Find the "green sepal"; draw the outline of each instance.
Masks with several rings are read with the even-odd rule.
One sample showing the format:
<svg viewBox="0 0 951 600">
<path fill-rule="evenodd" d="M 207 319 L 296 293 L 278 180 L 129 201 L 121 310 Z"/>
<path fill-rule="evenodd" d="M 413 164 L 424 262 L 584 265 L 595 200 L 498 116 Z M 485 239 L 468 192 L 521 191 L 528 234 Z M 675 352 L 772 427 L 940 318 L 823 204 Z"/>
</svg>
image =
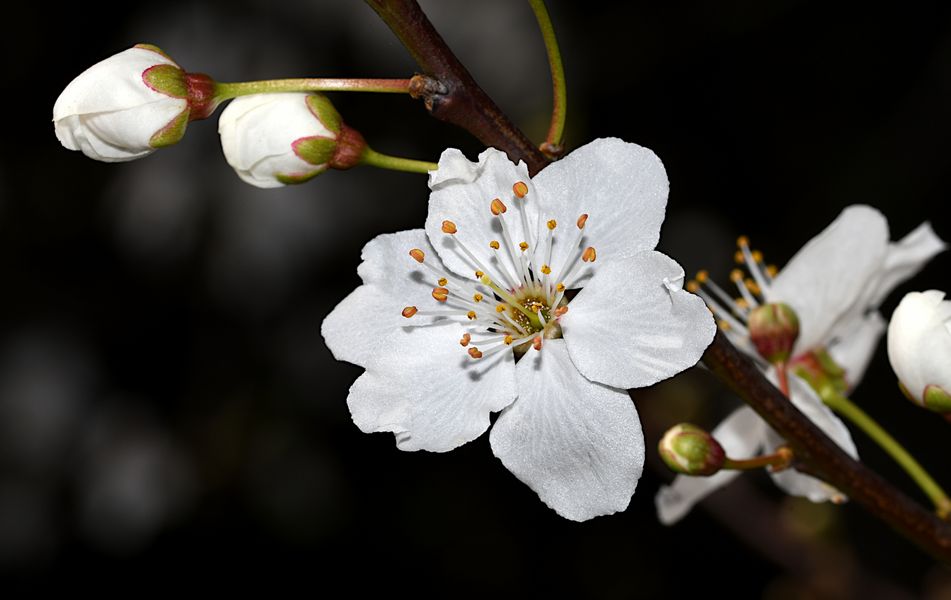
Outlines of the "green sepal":
<svg viewBox="0 0 951 600">
<path fill-rule="evenodd" d="M 342 118 L 331 102 L 328 97 L 322 94 L 309 94 L 306 99 L 306 103 L 311 111 L 326 128 L 334 133 L 340 133 L 342 124 Z"/>
<path fill-rule="evenodd" d="M 292 147 L 295 154 L 304 161 L 315 166 L 326 165 L 333 157 L 337 147 L 337 142 L 335 139 L 318 136 L 299 138 L 292 143 Z"/>
<path fill-rule="evenodd" d="M 304 183 L 324 172 L 327 168 L 320 168 L 310 173 L 297 175 L 281 174 L 279 173 L 274 176 L 278 181 L 286 185 L 294 185 Z"/>
<path fill-rule="evenodd" d="M 171 57 L 160 48 L 152 44 L 143 43 L 139 43 L 134 46 L 135 48 L 139 48 L 151 51 L 156 53 L 164 57 L 169 60 L 174 61 Z"/>
<path fill-rule="evenodd" d="M 144 81 L 151 88 L 166 95 L 177 98 L 188 98 L 188 89 L 184 71 L 177 66 L 165 64 L 160 64 L 149 68 L 142 75 Z"/>
<path fill-rule="evenodd" d="M 923 394 L 923 398 L 924 406 L 930 410 L 940 413 L 947 413 L 951 412 L 951 395 L 941 387 L 936 385 L 930 384 L 925 387 Z"/>
<path fill-rule="evenodd" d="M 149 141 L 149 145 L 154 148 L 160 148 L 173 145 L 182 139 L 185 133 L 189 120 L 189 115 L 190 111 L 186 108 L 177 116 L 173 119 L 164 127 L 153 135 Z"/>
</svg>

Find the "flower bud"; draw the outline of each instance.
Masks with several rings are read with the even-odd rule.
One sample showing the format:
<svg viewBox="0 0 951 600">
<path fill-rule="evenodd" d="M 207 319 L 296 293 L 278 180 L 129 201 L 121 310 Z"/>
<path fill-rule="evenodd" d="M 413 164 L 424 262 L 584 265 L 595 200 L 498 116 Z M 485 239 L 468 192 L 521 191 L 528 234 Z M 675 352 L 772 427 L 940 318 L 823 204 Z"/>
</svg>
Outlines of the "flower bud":
<svg viewBox="0 0 951 600">
<path fill-rule="evenodd" d="M 359 164 L 366 146 L 361 134 L 344 124 L 339 114 L 325 95 L 314 93 L 277 93 L 252 95 L 237 98 L 222 112 L 219 122 L 219 131 L 223 151 L 228 162 L 245 182 L 261 188 L 270 188 L 305 182 L 329 168 L 345 169 Z"/>
<path fill-rule="evenodd" d="M 748 326 L 751 340 L 759 353 L 769 362 L 773 364 L 786 362 L 789 358 L 796 340 L 799 334 L 799 323 L 797 315 L 789 305 L 782 303 L 769 303 L 753 308 L 748 317 Z"/>
<path fill-rule="evenodd" d="M 665 434 L 659 443 L 658 447 L 661 458 L 671 470 L 684 474 L 698 476 L 709 476 L 719 471 L 727 458 L 723 448 L 712 435 L 697 426 L 687 423 L 683 423 L 670 428 Z"/>
<path fill-rule="evenodd" d="M 214 109 L 214 82 L 206 75 L 188 74 L 156 46 L 141 44 L 110 57 L 92 66 L 70 82 L 57 99 L 53 111 L 55 133 L 63 146 L 71 150 L 81 150 L 87 157 L 107 162 L 123 162 L 146 156 L 158 148 L 174 144 L 181 139 L 190 120 L 207 117 Z"/>
<path fill-rule="evenodd" d="M 936 290 L 923 292 L 912 292 L 906 295 L 895 310 L 888 327 L 887 346 L 889 359 L 904 392 L 915 403 L 939 413 L 951 413 L 951 301 L 944 299 L 946 293 Z"/>
</svg>

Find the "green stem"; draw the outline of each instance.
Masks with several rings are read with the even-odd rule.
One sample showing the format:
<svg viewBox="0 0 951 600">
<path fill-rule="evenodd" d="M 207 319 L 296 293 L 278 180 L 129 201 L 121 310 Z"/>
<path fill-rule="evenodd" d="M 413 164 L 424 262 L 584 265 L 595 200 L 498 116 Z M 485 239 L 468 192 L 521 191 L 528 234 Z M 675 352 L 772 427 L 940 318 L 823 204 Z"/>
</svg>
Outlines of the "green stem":
<svg viewBox="0 0 951 600">
<path fill-rule="evenodd" d="M 528 0 L 537 20 L 545 45 L 552 77 L 553 95 L 553 103 L 551 121 L 546 140 L 541 148 L 544 153 L 557 155 L 561 153 L 566 119 L 567 92 L 563 65 L 560 51 L 549 14 L 543 0 Z"/>
<path fill-rule="evenodd" d="M 737 460 L 726 458 L 722 468 L 729 470 L 750 470 L 765 467 L 774 467 L 775 470 L 781 470 L 789 467 L 793 459 L 793 451 L 787 447 L 781 447 L 773 454 L 759 456 L 754 458 Z"/>
<path fill-rule="evenodd" d="M 300 78 L 294 79 L 267 80 L 231 83 L 215 83 L 215 94 L 219 101 L 252 94 L 292 92 L 334 92 L 339 91 L 354 92 L 401 93 L 409 93 L 410 79 L 381 79 Z"/>
<path fill-rule="evenodd" d="M 438 165 L 435 163 L 392 156 L 376 152 L 368 147 L 362 152 L 360 163 L 380 168 L 399 171 L 419 173 L 426 173 L 437 169 Z"/>
<path fill-rule="evenodd" d="M 934 504 L 939 517 L 944 518 L 951 516 L 951 501 L 943 490 L 914 458 L 884 429 L 860 408 L 846 397 L 830 390 L 826 390 L 822 395 L 822 399 L 828 406 L 849 420 L 861 429 L 896 461 L 918 485 Z"/>
</svg>

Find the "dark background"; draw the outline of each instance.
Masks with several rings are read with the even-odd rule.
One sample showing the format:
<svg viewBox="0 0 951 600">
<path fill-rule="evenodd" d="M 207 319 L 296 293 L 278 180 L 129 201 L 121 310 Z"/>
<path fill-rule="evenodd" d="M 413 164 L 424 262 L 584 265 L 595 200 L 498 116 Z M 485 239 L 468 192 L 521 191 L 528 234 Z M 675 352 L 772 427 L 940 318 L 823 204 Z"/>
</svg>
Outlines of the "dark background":
<svg viewBox="0 0 951 600">
<path fill-rule="evenodd" d="M 786 598 L 811 596 L 950 597 L 951 574 L 854 505 L 834 507 L 785 498 L 763 474 L 748 475 L 671 529 L 657 524 L 652 497 L 668 474 L 647 469 L 627 512 L 577 525 L 555 515 L 493 457 L 485 436 L 448 454 L 401 453 L 389 435 L 363 435 L 350 421 L 344 398 L 361 369 L 333 361 L 319 334 L 320 321 L 358 282 L 359 248 L 376 234 L 422 226 L 428 193 L 423 176 L 363 169 L 325 174 L 302 186 L 268 192 L 241 183 L 221 157 L 214 120 L 193 123 L 181 144 L 130 164 L 102 164 L 59 147 L 49 117 L 58 92 L 85 67 L 141 41 L 159 45 L 184 67 L 226 81 L 303 76 L 408 77 L 415 68 L 401 47 L 363 2 L 233 0 L 113 5 L 26 3 L 7 21 L 3 38 L 4 138 L 0 168 L 0 564 L 5 591 L 96 588 L 128 592 L 299 587 L 316 594 L 332 589 L 446 597 L 525 593 L 601 597 L 673 597 L 695 591 Z M 821 2 L 601 3 L 552 0 L 550 7 L 565 57 L 569 88 L 569 143 L 575 147 L 597 137 L 615 136 L 650 147 L 663 159 L 672 184 L 661 247 L 691 272 L 703 267 L 725 280 L 737 235 L 745 234 L 780 266 L 850 203 L 869 203 L 886 213 L 895 239 L 927 219 L 944 239 L 951 239 L 951 9 L 909 3 L 851 8 Z M 426 1 L 423 6 L 475 76 L 535 141 L 544 137 L 550 103 L 547 62 L 530 10 L 522 1 Z M 475 156 L 481 147 L 464 132 L 435 121 L 405 96 L 336 95 L 337 109 L 380 151 L 433 160 L 449 145 Z M 898 437 L 948 487 L 948 425 L 906 402 L 897 390 L 882 347 L 854 398 Z M 704 372 L 693 372 L 661 385 L 637 401 L 651 449 L 665 426 L 687 419 L 711 426 L 737 402 Z M 886 318 L 905 291 L 949 287 L 947 253 L 885 301 Z M 862 458 L 914 497 L 925 500 L 887 457 L 856 432 Z"/>
</svg>

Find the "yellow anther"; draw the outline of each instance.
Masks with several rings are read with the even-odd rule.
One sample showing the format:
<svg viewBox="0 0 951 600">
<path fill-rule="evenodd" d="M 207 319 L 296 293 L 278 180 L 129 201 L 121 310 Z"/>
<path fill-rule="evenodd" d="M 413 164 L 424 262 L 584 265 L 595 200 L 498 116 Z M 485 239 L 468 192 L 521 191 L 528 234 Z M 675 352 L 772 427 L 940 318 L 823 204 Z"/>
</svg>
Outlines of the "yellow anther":
<svg viewBox="0 0 951 600">
<path fill-rule="evenodd" d="M 471 340 L 471 336 L 469 333 L 465 333 L 460 341 L 460 345 L 464 347 L 465 347 L 469 344 Z"/>
<path fill-rule="evenodd" d="M 473 300 L 478 303 L 479 301 L 480 303 L 483 299 L 483 295 L 479 293 L 475 293 L 473 297 Z"/>
<path fill-rule="evenodd" d="M 700 284 L 694 280 L 687 281 L 686 290 L 692 293 L 697 293 L 700 289 Z"/>
<path fill-rule="evenodd" d="M 737 244 L 740 248 L 747 247 L 749 244 L 749 240 L 747 236 L 740 236 L 737 240 Z"/>
<path fill-rule="evenodd" d="M 542 266 L 540 269 L 543 274 L 548 275 L 552 272 L 550 268 L 547 264 Z"/>
<path fill-rule="evenodd" d="M 493 240 L 489 242 L 489 247 L 495 250 L 497 250 L 500 248 L 500 244 L 497 240 Z"/>
<path fill-rule="evenodd" d="M 523 241 L 524 242 L 519 243 L 519 247 L 524 253 L 529 247 L 529 246 L 527 242 Z"/>
<path fill-rule="evenodd" d="M 722 330 L 726 331 L 730 330 L 731 327 L 728 321 L 724 320 L 719 320 L 717 323 L 718 327 Z"/>
<path fill-rule="evenodd" d="M 771 277 L 775 277 L 778 273 L 778 268 L 774 265 L 767 265 L 766 270 L 767 274 Z"/>
<path fill-rule="evenodd" d="M 442 231 L 447 234 L 456 234 L 457 230 L 456 224 L 449 220 L 444 220 L 442 223 Z"/>
<path fill-rule="evenodd" d="M 554 230 L 557 226 L 557 221 L 553 219 L 548 221 L 547 222 L 547 226 L 550 230 Z"/>
<path fill-rule="evenodd" d="M 505 311 L 507 306 L 506 304 L 498 304 L 496 307 L 496 312 L 501 313 Z"/>
<path fill-rule="evenodd" d="M 759 285 L 751 278 L 747 278 L 744 282 L 745 287 L 752 293 L 755 295 L 759 295 L 761 292 Z"/>
<path fill-rule="evenodd" d="M 506 345 L 511 345 L 513 341 L 513 337 L 510 335 L 506 335 L 503 340 Z"/>
<path fill-rule="evenodd" d="M 586 220 L 588 219 L 588 215 L 587 213 L 580 215 L 577 220 L 576 224 L 579 229 L 583 229 L 585 226 Z"/>
<path fill-rule="evenodd" d="M 435 287 L 432 292 L 432 297 L 440 302 L 444 302 L 448 299 L 449 289 L 442 287 Z"/>
<path fill-rule="evenodd" d="M 738 269 L 731 270 L 730 277 L 731 281 L 735 282 L 739 282 L 744 279 L 744 275 L 742 270 Z"/>
<path fill-rule="evenodd" d="M 439 286 L 446 286 L 448 282 L 446 278 L 440 278 L 437 283 L 438 283 Z"/>
<path fill-rule="evenodd" d="M 539 336 L 533 339 L 532 343 L 533 347 L 536 351 L 540 351 L 542 347 L 542 338 Z"/>
<path fill-rule="evenodd" d="M 423 251 L 417 248 L 409 250 L 409 255 L 415 260 L 420 263 L 423 263 L 425 255 Z"/>
<path fill-rule="evenodd" d="M 492 200 L 490 206 L 490 210 L 493 215 L 497 216 L 507 211 L 507 207 L 498 197 Z"/>
<path fill-rule="evenodd" d="M 745 262 L 745 257 L 744 253 L 740 250 L 737 250 L 734 254 L 734 261 L 738 264 L 744 264 Z"/>
<path fill-rule="evenodd" d="M 563 292 L 566 288 L 565 284 L 563 283 L 558 283 L 556 287 L 556 291 L 561 292 Z"/>
<path fill-rule="evenodd" d="M 751 253 L 752 259 L 753 257 L 754 262 L 761 263 L 763 260 L 763 253 L 759 250 L 753 250 Z"/>
<path fill-rule="evenodd" d="M 415 315 L 419 310 L 414 306 L 406 306 L 402 311 L 402 317 L 409 318 Z"/>
<path fill-rule="evenodd" d="M 737 298 L 734 302 L 737 307 L 743 310 L 749 308 L 749 304 L 745 298 Z"/>
<path fill-rule="evenodd" d="M 696 273 L 695 280 L 700 284 L 704 283 L 708 280 L 709 276 L 708 272 L 705 270 L 701 270 Z"/>
<path fill-rule="evenodd" d="M 475 311 L 468 311 L 466 315 L 469 320 L 474 320 L 478 317 Z"/>
<path fill-rule="evenodd" d="M 481 280 L 484 277 L 485 273 L 479 270 L 476 270 L 475 273 L 474 272 L 476 278 Z"/>
<path fill-rule="evenodd" d="M 596 251 L 594 247 L 589 247 L 582 253 L 582 260 L 585 262 L 595 262 L 596 258 Z"/>
<path fill-rule="evenodd" d="M 521 181 L 517 181 L 513 186 L 513 191 L 516 197 L 520 198 L 524 198 L 527 194 L 529 190 L 527 184 Z"/>
<path fill-rule="evenodd" d="M 474 359 L 479 359 L 483 356 L 482 352 L 477 349 L 479 348 L 473 347 L 472 347 L 468 349 L 468 354 Z"/>
<path fill-rule="evenodd" d="M 568 306 L 562 306 L 556 309 L 555 308 L 554 314 L 556 318 L 559 317 L 563 316 L 567 311 L 568 313 Z"/>
</svg>

